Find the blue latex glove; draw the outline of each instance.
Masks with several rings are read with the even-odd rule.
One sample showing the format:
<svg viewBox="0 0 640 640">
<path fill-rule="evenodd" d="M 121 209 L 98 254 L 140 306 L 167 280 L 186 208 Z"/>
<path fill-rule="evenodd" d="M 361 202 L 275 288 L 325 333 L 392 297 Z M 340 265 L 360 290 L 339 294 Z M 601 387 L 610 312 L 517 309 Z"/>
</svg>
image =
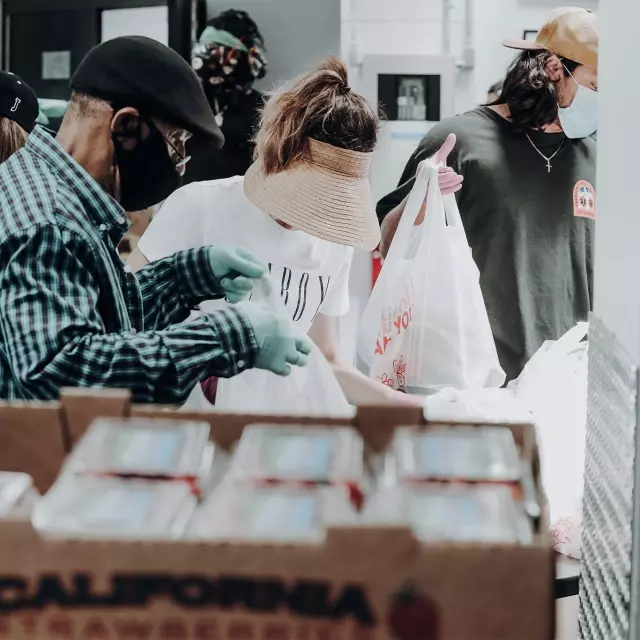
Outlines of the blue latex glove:
<svg viewBox="0 0 640 640">
<path fill-rule="evenodd" d="M 237 247 L 212 246 L 209 250 L 210 262 L 213 273 L 220 283 L 222 290 L 221 292 L 230 303 L 238 302 L 248 297 L 251 292 L 256 280 L 261 278 L 267 271 L 267 266 L 260 262 L 247 250 Z"/>
<path fill-rule="evenodd" d="M 308 338 L 301 333 L 285 318 L 271 311 L 260 303 L 246 301 L 238 304 L 233 307 L 243 313 L 253 328 L 254 333 L 259 349 L 255 364 L 255 368 L 268 370 L 279 375 L 288 376 L 291 372 L 291 366 L 306 366 L 311 349 L 311 344 Z"/>
</svg>

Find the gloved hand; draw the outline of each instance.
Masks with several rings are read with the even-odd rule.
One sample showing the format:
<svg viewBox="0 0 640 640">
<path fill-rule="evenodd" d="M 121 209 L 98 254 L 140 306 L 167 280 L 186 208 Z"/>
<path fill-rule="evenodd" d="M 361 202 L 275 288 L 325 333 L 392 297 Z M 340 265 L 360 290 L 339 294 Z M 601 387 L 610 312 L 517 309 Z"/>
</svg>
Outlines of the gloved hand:
<svg viewBox="0 0 640 640">
<path fill-rule="evenodd" d="M 267 266 L 260 262 L 248 251 L 242 248 L 234 247 L 211 246 L 209 250 L 210 262 L 213 273 L 220 283 L 222 289 L 220 293 L 224 295 L 227 301 L 233 303 L 243 300 L 250 294 L 256 280 L 262 277 L 267 271 Z"/>
<path fill-rule="evenodd" d="M 311 349 L 311 345 L 309 339 L 301 333 L 297 331 L 287 319 L 274 313 L 259 303 L 246 301 L 237 304 L 234 308 L 244 314 L 253 328 L 259 350 L 255 364 L 255 368 L 268 370 L 279 375 L 286 376 L 290 374 L 292 366 L 306 366 Z"/>
</svg>

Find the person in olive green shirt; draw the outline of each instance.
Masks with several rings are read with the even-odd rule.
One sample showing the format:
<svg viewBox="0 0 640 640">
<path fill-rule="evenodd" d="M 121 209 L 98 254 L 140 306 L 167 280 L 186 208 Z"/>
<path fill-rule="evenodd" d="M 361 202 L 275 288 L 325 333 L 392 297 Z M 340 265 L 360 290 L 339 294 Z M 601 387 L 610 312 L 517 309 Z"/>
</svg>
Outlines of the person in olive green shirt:
<svg viewBox="0 0 640 640">
<path fill-rule="evenodd" d="M 449 165 L 465 179 L 457 197 L 467 236 L 480 272 L 480 281 L 502 367 L 513 380 L 545 340 L 560 338 L 570 327 L 587 318 L 593 302 L 593 244 L 595 213 L 596 144 L 592 136 L 597 128 L 597 64 L 598 24 L 596 15 L 582 9 L 570 8 L 556 11 L 539 33 L 537 42 L 506 42 L 507 46 L 523 49 L 508 70 L 500 97 L 493 103 L 440 123 L 427 134 L 407 164 L 398 188 L 379 202 L 378 213 L 382 226 L 382 252 L 386 253 L 411 190 L 420 161 L 433 156 L 446 140 L 439 159 L 445 159 L 449 151 Z"/>
</svg>

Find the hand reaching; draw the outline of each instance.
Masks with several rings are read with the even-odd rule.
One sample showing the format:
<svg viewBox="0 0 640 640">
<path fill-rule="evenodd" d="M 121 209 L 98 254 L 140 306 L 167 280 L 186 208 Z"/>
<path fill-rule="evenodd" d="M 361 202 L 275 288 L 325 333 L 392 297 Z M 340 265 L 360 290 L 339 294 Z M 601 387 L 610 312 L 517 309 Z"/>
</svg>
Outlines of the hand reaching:
<svg viewBox="0 0 640 640">
<path fill-rule="evenodd" d="M 251 292 L 256 281 L 262 277 L 267 271 L 267 267 L 259 261 L 248 251 L 242 248 L 212 246 L 209 250 L 211 268 L 213 273 L 220 283 L 221 291 L 229 302 L 234 303 L 247 298 Z"/>
<path fill-rule="evenodd" d="M 447 166 L 448 157 L 455 147 L 457 139 L 455 134 L 450 134 L 446 139 L 441 147 L 435 154 L 432 159 L 436 164 L 441 165 L 439 172 L 439 178 L 438 180 L 440 189 L 443 195 L 454 193 L 461 189 L 464 178 L 462 175 L 456 173 L 452 168 Z"/>
<path fill-rule="evenodd" d="M 432 157 L 425 161 L 434 163 L 440 166 L 438 180 L 440 190 L 443 195 L 455 193 L 461 189 L 464 177 L 446 165 L 448 157 L 455 146 L 457 140 L 455 134 L 449 134 L 440 148 Z M 425 200 L 419 213 L 415 221 L 415 225 L 420 225 L 424 220 L 426 205 L 426 194 Z"/>
<path fill-rule="evenodd" d="M 278 375 L 287 376 L 291 373 L 292 366 L 306 366 L 311 350 L 311 344 L 308 337 L 298 332 L 291 322 L 273 312 L 262 304 L 248 301 L 244 301 L 235 305 L 235 309 L 245 315 L 248 323 L 252 326 L 259 349 L 254 368 L 268 370 Z"/>
</svg>

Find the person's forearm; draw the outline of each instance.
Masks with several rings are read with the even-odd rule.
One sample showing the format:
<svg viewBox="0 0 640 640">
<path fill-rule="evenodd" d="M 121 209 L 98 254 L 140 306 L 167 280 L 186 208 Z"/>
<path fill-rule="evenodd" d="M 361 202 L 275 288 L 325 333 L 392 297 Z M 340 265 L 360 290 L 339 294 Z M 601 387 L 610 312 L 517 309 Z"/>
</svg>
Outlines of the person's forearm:
<svg viewBox="0 0 640 640">
<path fill-rule="evenodd" d="M 401 218 L 404 213 L 410 194 L 408 194 L 401 203 L 392 209 L 385 217 L 381 226 L 381 238 L 380 251 L 385 258 L 398 227 Z M 417 216 L 414 223 L 416 225 L 421 225 L 424 219 L 426 208 L 426 197 Z"/>
<path fill-rule="evenodd" d="M 137 271 L 136 276 L 143 296 L 144 322 L 145 329 L 161 330 L 187 318 L 191 309 L 204 300 L 220 297 L 220 284 L 213 274 L 210 263 L 208 248 L 201 248 L 178 252 L 166 258 L 148 264 Z"/>
<path fill-rule="evenodd" d="M 387 254 L 403 213 L 405 209 L 409 196 L 406 196 L 402 201 L 402 202 L 392 209 L 384 218 L 381 227 L 381 235 L 380 252 L 384 258 Z"/>
<path fill-rule="evenodd" d="M 372 405 L 393 404 L 407 401 L 408 396 L 392 389 L 366 376 L 352 365 L 339 361 L 331 363 L 335 375 L 349 403 L 356 406 L 363 405 Z"/>
<path fill-rule="evenodd" d="M 209 376 L 230 377 L 253 365 L 257 350 L 254 334 L 241 314 L 233 310 L 222 310 L 195 320 L 176 325 L 165 331 L 130 334 L 87 334 L 77 337 L 64 345 L 55 353 L 37 353 L 27 361 L 19 359 L 17 353 L 12 354 L 12 368 L 25 395 L 33 399 L 56 399 L 62 387 L 104 387 L 130 389 L 136 402 L 182 403 L 197 382 Z"/>
</svg>

